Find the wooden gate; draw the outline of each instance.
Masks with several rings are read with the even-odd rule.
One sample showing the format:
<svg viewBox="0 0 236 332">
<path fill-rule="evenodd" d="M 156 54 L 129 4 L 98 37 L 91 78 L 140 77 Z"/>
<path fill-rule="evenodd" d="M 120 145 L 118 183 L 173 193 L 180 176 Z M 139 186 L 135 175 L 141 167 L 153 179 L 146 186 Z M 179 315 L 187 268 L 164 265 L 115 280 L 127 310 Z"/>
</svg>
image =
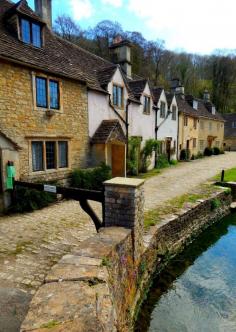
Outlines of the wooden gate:
<svg viewBox="0 0 236 332">
<path fill-rule="evenodd" d="M 79 201 L 82 209 L 90 216 L 94 223 L 97 231 L 104 226 L 104 201 L 105 203 L 104 195 L 104 191 L 98 191 L 81 189 L 75 188 L 56 186 L 45 184 L 40 184 L 27 182 L 15 181 L 14 184 L 14 192 L 16 187 L 22 187 L 34 189 L 40 191 L 42 191 L 57 195 L 57 194 L 61 194 L 64 198 L 71 199 Z M 99 218 L 88 202 L 89 200 L 99 202 L 102 204 L 103 216 L 102 220 Z"/>
</svg>

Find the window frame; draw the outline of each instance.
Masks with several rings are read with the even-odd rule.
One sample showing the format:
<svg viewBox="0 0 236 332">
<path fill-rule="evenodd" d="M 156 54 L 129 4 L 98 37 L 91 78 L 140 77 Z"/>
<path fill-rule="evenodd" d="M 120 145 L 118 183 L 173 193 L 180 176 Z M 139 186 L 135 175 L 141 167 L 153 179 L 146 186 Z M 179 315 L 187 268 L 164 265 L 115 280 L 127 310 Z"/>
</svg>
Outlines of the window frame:
<svg viewBox="0 0 236 332">
<path fill-rule="evenodd" d="M 144 94 L 143 97 L 143 113 L 146 115 L 150 115 L 151 111 L 151 97 L 148 95 Z M 148 101 L 148 103 L 145 102 Z"/>
<path fill-rule="evenodd" d="M 186 115 L 184 115 L 184 127 L 187 127 L 188 125 L 188 116 Z"/>
<path fill-rule="evenodd" d="M 112 86 L 112 105 L 117 108 L 123 110 L 124 108 L 124 86 L 122 85 L 117 83 L 113 83 Z M 118 104 L 118 94 L 117 93 L 118 89 L 121 89 L 121 105 Z M 114 102 L 114 87 L 116 90 L 116 98 L 117 104 L 115 103 Z"/>
<path fill-rule="evenodd" d="M 62 80 L 54 77 L 45 75 L 46 74 L 40 73 L 32 72 L 32 87 L 33 91 L 34 109 L 36 111 L 51 111 L 57 113 L 63 113 L 63 89 Z M 37 88 L 36 79 L 39 78 L 44 79 L 46 80 L 47 106 L 45 107 L 41 106 L 43 107 L 37 105 Z M 50 91 L 50 84 L 51 80 L 53 82 L 57 82 L 58 84 L 58 101 L 59 107 L 58 109 L 54 108 L 51 108 Z"/>
<path fill-rule="evenodd" d="M 160 118 L 165 119 L 166 115 L 166 103 L 163 101 L 161 101 L 160 104 Z"/>
<path fill-rule="evenodd" d="M 195 117 L 193 120 L 193 127 L 196 131 L 197 128 L 197 125 L 198 121 Z"/>
<path fill-rule="evenodd" d="M 31 173 L 34 174 L 40 174 L 51 173 L 53 172 L 66 170 L 70 169 L 70 161 L 69 157 L 70 153 L 70 148 L 69 139 L 67 138 L 54 139 L 50 138 L 34 138 L 29 141 L 29 145 L 31 153 L 30 164 Z M 40 170 L 34 170 L 33 161 L 33 144 L 35 143 L 41 143 L 42 145 L 42 169 Z M 54 163 L 55 167 L 53 168 L 48 168 L 47 165 L 47 157 L 46 144 L 49 143 L 54 143 L 55 150 L 54 153 Z M 67 152 L 66 161 L 66 165 L 68 166 L 60 166 L 59 145 L 60 142 L 66 143 L 66 154 Z"/>
<path fill-rule="evenodd" d="M 172 119 L 173 121 L 177 121 L 177 106 L 176 105 L 172 105 Z"/>
<path fill-rule="evenodd" d="M 25 44 L 30 45 L 39 49 L 43 47 L 43 27 L 39 23 L 23 17 L 21 17 L 20 20 L 19 24 L 20 26 L 20 37 L 21 41 Z M 29 37 L 30 41 L 29 43 L 23 40 L 23 36 L 22 21 L 24 21 L 28 22 L 29 26 Z M 40 29 L 40 46 L 36 45 L 33 41 L 34 41 L 33 25 L 38 26 Z"/>
</svg>

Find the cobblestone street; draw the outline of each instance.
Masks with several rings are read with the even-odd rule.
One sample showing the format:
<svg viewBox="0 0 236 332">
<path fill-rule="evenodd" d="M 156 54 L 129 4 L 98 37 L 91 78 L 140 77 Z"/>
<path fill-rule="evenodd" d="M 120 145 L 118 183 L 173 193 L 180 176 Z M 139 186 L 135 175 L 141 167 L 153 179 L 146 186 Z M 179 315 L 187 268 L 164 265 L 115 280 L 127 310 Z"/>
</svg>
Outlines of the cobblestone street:
<svg viewBox="0 0 236 332">
<path fill-rule="evenodd" d="M 22 215 L 13 215 L 0 217 L 0 332 L 15 332 L 19 330 L 19 325 L 24 316 L 30 301 L 37 288 L 43 283 L 45 276 L 51 267 L 65 254 L 71 251 L 82 241 L 95 233 L 95 228 L 93 223 L 80 207 L 79 203 L 74 201 L 63 201 L 42 210 Z M 231 168 L 236 166 L 236 153 L 227 153 L 227 154 L 215 157 L 198 160 L 188 163 L 182 163 L 175 167 L 164 170 L 161 174 L 146 181 L 145 186 L 145 206 L 146 210 L 151 209 L 161 204 L 165 201 L 183 194 L 187 192 L 218 173 L 223 169 Z M 95 209 L 101 215 L 101 205 L 93 203 Z"/>
</svg>

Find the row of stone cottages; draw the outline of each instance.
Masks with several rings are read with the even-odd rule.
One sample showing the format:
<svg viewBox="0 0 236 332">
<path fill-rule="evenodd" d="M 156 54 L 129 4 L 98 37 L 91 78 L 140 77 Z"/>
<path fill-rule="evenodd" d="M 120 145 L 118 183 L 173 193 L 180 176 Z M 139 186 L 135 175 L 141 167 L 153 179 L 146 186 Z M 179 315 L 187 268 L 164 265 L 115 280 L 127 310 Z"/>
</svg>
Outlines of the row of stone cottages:
<svg viewBox="0 0 236 332">
<path fill-rule="evenodd" d="M 35 12 L 28 6 L 27 1 L 22 0 L 15 4 L 7 0 L 0 0 L 0 193 L 2 197 L 6 187 L 6 166 L 9 160 L 13 162 L 16 168 L 16 177 L 25 180 L 61 180 L 66 178 L 72 169 L 94 166 L 104 161 L 111 166 L 113 176 L 124 176 L 126 172 L 127 139 L 132 136 L 140 137 L 143 145 L 147 139 L 153 138 L 163 141 L 162 150 L 170 155 L 173 159 L 177 158 L 181 149 L 188 148 L 193 154 L 203 150 L 207 146 L 222 146 L 224 131 L 224 121 L 209 100 L 209 94 L 205 93 L 204 100 L 198 100 L 184 94 L 184 89 L 177 80 L 172 81 L 172 93 L 167 93 L 161 88 L 151 88 L 148 80 L 132 74 L 131 53 L 131 46 L 129 42 L 118 37 L 110 47 L 115 63 L 109 62 L 55 35 L 51 29 L 51 0 L 35 0 Z"/>
</svg>

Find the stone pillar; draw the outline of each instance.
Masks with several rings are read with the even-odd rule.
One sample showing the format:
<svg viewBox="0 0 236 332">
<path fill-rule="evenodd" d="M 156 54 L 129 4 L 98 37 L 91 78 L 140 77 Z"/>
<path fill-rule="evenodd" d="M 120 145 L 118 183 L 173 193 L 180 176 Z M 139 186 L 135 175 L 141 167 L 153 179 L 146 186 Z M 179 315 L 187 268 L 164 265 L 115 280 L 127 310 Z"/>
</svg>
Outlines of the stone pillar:
<svg viewBox="0 0 236 332">
<path fill-rule="evenodd" d="M 143 236 L 144 214 L 144 181 L 139 179 L 122 178 L 118 177 L 105 182 L 105 227 L 122 227 L 127 228 L 132 230 L 134 249 L 134 258 L 137 260 L 142 252 L 143 248 Z"/>
</svg>

